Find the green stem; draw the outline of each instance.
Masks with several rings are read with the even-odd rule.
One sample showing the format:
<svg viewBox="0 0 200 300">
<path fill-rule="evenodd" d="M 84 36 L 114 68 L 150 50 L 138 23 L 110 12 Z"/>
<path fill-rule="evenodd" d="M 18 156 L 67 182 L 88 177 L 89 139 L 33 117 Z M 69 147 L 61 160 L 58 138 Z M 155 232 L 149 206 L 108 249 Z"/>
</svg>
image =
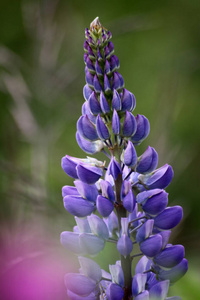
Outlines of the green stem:
<svg viewBox="0 0 200 300">
<path fill-rule="evenodd" d="M 124 277 L 124 295 L 123 300 L 128 300 L 132 299 L 132 279 L 131 266 L 132 260 L 130 256 L 131 255 L 129 255 L 125 257 L 121 255 L 121 266 L 123 271 Z M 122 180 L 122 176 L 120 173 L 119 175 L 115 182 L 116 200 L 118 204 L 117 204 L 116 208 L 119 225 L 119 230 L 121 230 L 121 218 L 126 218 L 126 214 L 127 214 L 126 210 L 123 206 L 122 202 L 121 201 L 121 195 L 120 197 L 121 192 Z"/>
</svg>

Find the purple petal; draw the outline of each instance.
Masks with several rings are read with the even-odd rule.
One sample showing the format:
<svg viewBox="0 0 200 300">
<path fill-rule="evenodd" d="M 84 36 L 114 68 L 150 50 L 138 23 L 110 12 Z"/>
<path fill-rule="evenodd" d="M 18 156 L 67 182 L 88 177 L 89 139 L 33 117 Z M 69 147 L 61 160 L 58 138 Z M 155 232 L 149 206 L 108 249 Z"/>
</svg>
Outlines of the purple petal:
<svg viewBox="0 0 200 300">
<path fill-rule="evenodd" d="M 61 161 L 61 165 L 63 169 L 67 175 L 73 178 L 76 178 L 77 180 L 78 177 L 76 169 L 77 164 L 81 161 L 80 160 L 76 158 L 68 156 L 69 155 L 67 155 L 63 157 Z"/>
<path fill-rule="evenodd" d="M 136 202 L 135 197 L 131 188 L 128 193 L 124 198 L 123 201 L 123 205 L 126 210 L 131 213 L 134 210 Z"/>
<path fill-rule="evenodd" d="M 99 253 L 103 249 L 105 245 L 105 241 L 102 239 L 92 234 L 87 233 L 83 233 L 79 235 L 80 243 L 80 244 L 83 250 L 89 255 L 95 255 Z"/>
<path fill-rule="evenodd" d="M 157 215 L 163 211 L 166 207 L 168 202 L 168 193 L 161 189 L 152 189 L 154 190 L 145 191 L 138 194 L 136 199 L 138 203 L 139 203 L 142 205 L 142 209 L 147 213 L 151 215 Z"/>
<path fill-rule="evenodd" d="M 87 101 L 85 101 L 82 106 L 82 114 L 83 116 L 87 115 L 90 121 L 95 124 L 96 122 L 96 117 L 92 114 L 90 109 L 89 102 Z"/>
<path fill-rule="evenodd" d="M 120 120 L 118 114 L 114 108 L 114 110 L 112 120 L 112 130 L 115 135 L 119 135 L 121 128 Z"/>
<path fill-rule="evenodd" d="M 109 285 L 106 290 L 106 295 L 108 300 L 122 300 L 124 296 L 124 292 L 122 288 L 118 285 L 114 283 L 113 283 L 109 284 Z"/>
<path fill-rule="evenodd" d="M 188 263 L 187 259 L 184 258 L 179 264 L 169 270 L 160 270 L 158 276 L 160 280 L 170 279 L 170 283 L 173 283 L 180 279 L 183 275 L 184 276 L 188 269 Z"/>
<path fill-rule="evenodd" d="M 124 122 L 123 125 L 123 135 L 127 137 L 128 137 L 132 136 L 135 132 L 137 127 L 135 119 L 132 113 L 128 111 L 126 111 L 125 116 Z"/>
<path fill-rule="evenodd" d="M 104 89 L 106 94 L 108 94 L 112 91 L 111 90 L 110 82 L 106 74 L 104 76 Z"/>
<path fill-rule="evenodd" d="M 139 161 L 137 165 L 136 171 L 143 174 L 151 172 L 156 169 L 158 162 L 158 155 L 154 148 L 153 148 L 149 146 L 148 147 L 144 153 L 139 157 Z"/>
<path fill-rule="evenodd" d="M 69 290 L 67 290 L 67 294 L 70 300 L 96 300 L 96 294 L 93 292 L 88 295 L 85 297 L 80 296 L 74 293 Z"/>
<path fill-rule="evenodd" d="M 150 300 L 156 300 L 154 299 L 164 300 L 166 297 L 168 292 L 169 286 L 169 282 L 170 281 L 167 280 L 159 282 L 152 287 L 149 291 Z"/>
<path fill-rule="evenodd" d="M 135 118 L 137 126 L 137 129 L 135 133 L 131 138 L 131 141 L 136 144 L 138 144 L 142 142 L 148 135 L 150 131 L 150 125 L 148 120 L 145 116 L 141 115 L 138 114 Z"/>
<path fill-rule="evenodd" d="M 65 285 L 67 289 L 68 289 L 72 292 L 79 295 L 80 296 L 87 296 L 96 289 L 96 282 L 93 280 L 81 274 L 73 273 L 69 273 L 65 275 L 64 280 Z"/>
<path fill-rule="evenodd" d="M 100 140 L 92 142 L 85 139 L 77 132 L 76 133 L 76 139 L 79 146 L 83 151 L 90 154 L 94 154 L 101 151 L 104 147 L 104 144 Z"/>
<path fill-rule="evenodd" d="M 110 182 L 103 180 L 101 180 L 100 183 L 101 190 L 102 192 L 102 196 L 107 198 L 111 201 L 114 202 L 115 200 L 115 195 L 112 185 L 111 186 Z"/>
<path fill-rule="evenodd" d="M 145 286 L 147 278 L 147 275 L 146 274 L 142 274 L 138 273 L 133 277 L 132 284 L 132 295 L 135 297 L 136 296 L 145 290 Z"/>
<path fill-rule="evenodd" d="M 119 239 L 117 243 L 117 248 L 120 254 L 126 257 L 126 256 L 130 254 L 133 248 L 133 244 L 130 238 L 125 234 L 123 234 Z"/>
<path fill-rule="evenodd" d="M 95 65 L 96 72 L 98 76 L 103 76 L 103 72 L 98 62 L 98 60 L 96 60 Z"/>
<path fill-rule="evenodd" d="M 95 207 L 94 203 L 83 198 L 79 196 L 73 195 L 67 195 L 69 196 L 65 196 L 63 200 L 65 209 L 71 214 L 78 217 L 85 217 L 89 215 L 94 211 Z"/>
<path fill-rule="evenodd" d="M 95 126 L 89 119 L 87 115 L 83 116 L 81 116 L 77 122 L 77 131 L 78 131 L 80 135 L 89 140 L 94 141 L 98 139 L 98 137 Z"/>
<path fill-rule="evenodd" d="M 112 157 L 112 158 L 108 166 L 108 174 L 113 175 L 111 176 L 115 179 L 113 180 L 116 180 L 118 176 L 121 172 L 121 168 L 119 163 Z"/>
<path fill-rule="evenodd" d="M 90 185 L 79 180 L 75 180 L 74 183 L 77 189 L 77 190 L 82 197 L 85 198 L 90 201 L 96 202 L 96 199 L 98 195 L 98 190 L 95 184 L 94 185 Z"/>
<path fill-rule="evenodd" d="M 154 222 L 154 220 L 150 219 L 152 220 L 147 220 L 138 230 L 136 236 L 136 241 L 139 243 L 143 241 L 151 235 L 152 233 Z"/>
<path fill-rule="evenodd" d="M 110 67 L 112 72 L 116 71 L 119 67 L 119 60 L 117 56 L 113 55 L 110 57 Z"/>
<path fill-rule="evenodd" d="M 68 185 L 62 187 L 62 196 L 63 198 L 68 195 L 79 195 L 79 194 L 76 188 L 71 186 L 66 186 Z"/>
<path fill-rule="evenodd" d="M 94 74 L 95 72 L 95 68 L 93 64 L 93 63 L 89 57 L 89 55 L 86 59 L 86 65 L 88 69 L 88 70 Z"/>
<path fill-rule="evenodd" d="M 181 262 L 185 255 L 185 250 L 183 246 L 181 245 L 174 245 L 176 246 L 171 246 L 167 247 L 154 257 L 154 262 L 160 266 L 162 267 L 171 268 L 175 266 Z"/>
<path fill-rule="evenodd" d="M 94 88 L 97 93 L 100 93 L 102 91 L 102 87 L 99 80 L 97 76 L 97 74 L 95 74 L 93 82 Z"/>
<path fill-rule="evenodd" d="M 97 167 L 85 164 L 81 164 L 77 165 L 77 170 L 78 178 L 82 181 L 89 184 L 93 184 L 96 183 L 103 174 L 103 170 Z"/>
<path fill-rule="evenodd" d="M 78 256 L 80 257 L 78 257 L 81 268 L 81 273 L 87 277 L 88 277 L 94 281 L 98 283 L 101 279 L 102 275 L 102 272 L 100 266 L 94 261 L 93 260 L 86 257 Z"/>
<path fill-rule="evenodd" d="M 172 207 L 168 207 L 162 212 L 154 218 L 154 226 L 155 226 L 160 229 L 166 230 L 171 229 L 177 225 L 178 225 L 181 220 L 183 216 L 183 211 L 182 207 L 178 206 L 174 206 Z"/>
<path fill-rule="evenodd" d="M 60 237 L 60 241 L 63 246 L 67 249 L 77 254 L 79 254 L 84 253 L 84 252 L 80 245 L 79 238 L 79 233 L 72 232 L 66 231 L 65 231 L 61 233 Z"/>
<path fill-rule="evenodd" d="M 123 160 L 124 164 L 128 166 L 129 167 L 134 167 L 136 165 L 137 161 L 137 154 L 135 148 L 130 140 L 129 139 L 128 144 L 124 152 L 124 155 Z"/>
<path fill-rule="evenodd" d="M 104 95 L 102 91 L 101 90 L 100 97 L 100 103 L 101 109 L 104 114 L 106 114 L 110 112 L 110 108 L 105 96 Z"/>
<path fill-rule="evenodd" d="M 87 85 L 89 84 L 86 84 L 83 89 L 83 95 L 85 100 L 87 101 L 92 93 L 94 91 Z"/>
<path fill-rule="evenodd" d="M 104 221 L 99 217 L 93 214 L 87 217 L 92 233 L 103 239 L 107 240 L 109 238 L 109 234 L 108 229 Z"/>
<path fill-rule="evenodd" d="M 97 133 L 100 139 L 105 140 L 109 139 L 110 135 L 108 130 L 100 115 L 100 113 L 97 117 L 96 123 L 96 127 Z"/>
<path fill-rule="evenodd" d="M 112 106 L 113 110 L 115 109 L 117 111 L 121 110 L 121 100 L 119 95 L 117 91 L 116 90 L 115 88 L 113 91 L 113 93 Z"/>
<path fill-rule="evenodd" d="M 159 253 L 162 247 L 162 236 L 158 234 L 151 236 L 142 242 L 140 244 L 140 249 L 143 253 L 145 255 L 150 258 L 155 256 L 155 255 Z"/>
<path fill-rule="evenodd" d="M 116 90 L 117 90 L 122 88 L 121 83 L 121 78 L 119 77 L 117 72 L 115 72 L 113 73 L 112 88 Z"/>
<path fill-rule="evenodd" d="M 132 111 L 133 111 L 136 105 L 136 103 L 135 96 L 130 92 L 124 88 L 123 90 L 122 103 L 122 109 L 120 110 L 125 111 L 127 110 L 131 112 Z"/>
<path fill-rule="evenodd" d="M 88 100 L 90 111 L 91 111 L 93 115 L 97 115 L 102 112 L 101 109 L 98 99 L 94 91 L 90 96 Z"/>
<path fill-rule="evenodd" d="M 154 171 L 153 171 L 152 175 L 139 175 L 139 179 L 145 184 L 148 189 L 152 189 L 159 188 L 163 189 L 167 187 L 170 183 L 173 177 L 173 170 L 171 166 L 167 164 L 164 165 L 164 166 Z"/>
<path fill-rule="evenodd" d="M 97 209 L 102 216 L 104 217 L 108 217 L 110 215 L 114 208 L 113 202 L 112 202 L 108 199 L 100 195 L 98 195 L 96 202 Z"/>
<path fill-rule="evenodd" d="M 149 292 L 146 290 L 144 291 L 135 297 L 134 300 L 149 300 Z"/>
<path fill-rule="evenodd" d="M 94 88 L 93 82 L 94 78 L 94 77 L 89 71 L 87 67 L 85 69 L 85 78 L 86 82 L 90 88 Z"/>
<path fill-rule="evenodd" d="M 106 75 L 110 75 L 111 71 L 110 68 L 110 64 L 107 59 L 106 61 L 105 59 L 105 64 L 104 71 Z"/>
</svg>

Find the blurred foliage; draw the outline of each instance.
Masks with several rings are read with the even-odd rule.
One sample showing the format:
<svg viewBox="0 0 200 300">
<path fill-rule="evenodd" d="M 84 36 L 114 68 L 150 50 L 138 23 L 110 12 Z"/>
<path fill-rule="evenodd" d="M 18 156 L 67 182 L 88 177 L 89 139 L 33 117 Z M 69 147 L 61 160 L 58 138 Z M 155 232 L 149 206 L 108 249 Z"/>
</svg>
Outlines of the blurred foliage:
<svg viewBox="0 0 200 300">
<path fill-rule="evenodd" d="M 182 295 L 184 299 L 197 299 L 200 292 L 195 273 L 200 266 L 195 260 L 200 250 L 200 228 L 199 213 L 200 209 L 199 174 L 200 165 L 199 152 L 200 140 L 199 136 L 200 120 L 198 113 L 200 112 L 200 48 L 199 27 L 200 1 L 190 0 L 165 1 L 151 0 L 101 1 L 97 3 L 86 0 L 31 0 L 1 0 L 0 5 L 0 169 L 1 224 L 12 227 L 26 220 L 34 219 L 36 215 L 46 222 L 57 239 L 61 231 L 72 228 L 74 221 L 63 208 L 60 189 L 64 184 L 72 184 L 72 179 L 66 176 L 60 167 L 60 158 L 66 154 L 83 158 L 85 154 L 78 147 L 75 140 L 76 122 L 79 117 L 83 101 L 82 90 L 84 83 L 83 45 L 84 37 L 84 28 L 98 15 L 102 24 L 112 32 L 115 51 L 121 62 L 120 71 L 124 78 L 126 87 L 136 95 L 137 107 L 134 114 L 140 113 L 148 117 L 151 125 L 150 137 L 138 148 L 139 155 L 149 144 L 157 150 L 160 159 L 159 166 L 169 163 L 174 167 L 175 176 L 168 190 L 170 194 L 170 205 L 181 205 L 184 209 L 184 219 L 171 238 L 185 245 L 187 258 L 192 261 L 190 271 L 173 289 L 176 294 Z M 103 261 L 106 269 L 110 250 L 98 258 Z"/>
</svg>

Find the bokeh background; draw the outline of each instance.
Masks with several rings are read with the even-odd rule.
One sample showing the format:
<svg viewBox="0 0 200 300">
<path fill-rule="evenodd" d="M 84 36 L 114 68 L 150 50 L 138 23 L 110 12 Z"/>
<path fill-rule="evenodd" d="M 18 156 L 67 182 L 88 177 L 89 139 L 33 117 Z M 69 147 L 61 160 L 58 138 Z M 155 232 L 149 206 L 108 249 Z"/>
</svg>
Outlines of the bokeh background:
<svg viewBox="0 0 200 300">
<path fill-rule="evenodd" d="M 60 231 L 71 230 L 74 225 L 74 219 L 64 210 L 61 195 L 61 186 L 74 183 L 60 168 L 60 158 L 66 154 L 79 157 L 86 157 L 75 141 L 76 122 L 80 115 L 83 101 L 82 90 L 84 83 L 83 45 L 84 39 L 84 30 L 96 16 L 100 17 L 101 23 L 112 32 L 115 51 L 120 60 L 120 72 L 124 78 L 126 88 L 136 95 L 137 106 L 133 114 L 142 113 L 150 120 L 151 132 L 148 138 L 138 149 L 139 155 L 149 145 L 153 146 L 159 154 L 159 166 L 169 162 L 173 167 L 175 176 L 167 190 L 170 194 L 170 205 L 182 205 L 184 210 L 184 219 L 174 231 L 170 242 L 177 244 L 184 244 L 189 262 L 189 271 L 170 291 L 171 295 L 178 295 L 187 300 L 200 300 L 200 216 L 200 178 L 199 174 L 200 166 L 199 152 L 200 140 L 200 29 L 200 2 L 193 0 L 160 1 L 156 0 L 91 1 L 73 0 L 0 0 L 0 200 L 0 295 L 2 300 L 62 300 L 66 299 L 63 277 L 66 272 L 77 270 L 78 266 L 77 259 L 59 244 Z M 112 246 L 108 246 L 96 259 L 104 269 L 108 270 L 108 265 L 118 259 Z"/>
</svg>

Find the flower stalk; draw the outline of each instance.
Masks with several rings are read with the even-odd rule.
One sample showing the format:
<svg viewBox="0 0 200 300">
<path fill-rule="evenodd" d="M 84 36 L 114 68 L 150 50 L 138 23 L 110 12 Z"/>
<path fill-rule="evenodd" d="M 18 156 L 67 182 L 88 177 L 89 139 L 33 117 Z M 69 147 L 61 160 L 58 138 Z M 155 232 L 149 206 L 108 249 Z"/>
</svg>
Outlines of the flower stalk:
<svg viewBox="0 0 200 300">
<path fill-rule="evenodd" d="M 65 283 L 69 299 L 138 300 L 163 300 L 167 299 L 169 285 L 179 279 L 186 273 L 188 266 L 183 246 L 169 244 L 170 231 L 182 220 L 183 211 L 180 206 L 167 207 L 168 201 L 168 194 L 164 189 L 169 185 L 173 177 L 172 167 L 167 164 L 157 169 L 158 161 L 158 155 L 155 149 L 149 146 L 143 154 L 138 157 L 136 149 L 148 135 L 150 131 L 149 119 L 142 115 L 132 115 L 136 105 L 135 96 L 124 87 L 124 81 L 122 76 L 119 72 L 119 60 L 115 54 L 110 31 L 103 27 L 97 17 L 90 25 L 90 29 L 85 29 L 84 55 L 86 84 L 83 89 L 84 102 L 82 108 L 82 114 L 77 122 L 76 140 L 82 150 L 91 155 L 101 152 L 109 159 L 108 164 L 91 157 L 80 159 L 66 155 L 62 160 L 62 167 L 66 174 L 75 179 L 74 187 L 64 186 L 62 191 L 64 206 L 67 211 L 75 217 L 76 224 L 72 232 L 64 231 L 61 235 L 61 242 L 63 246 L 79 255 L 80 269 L 80 274 L 71 273 L 65 275 Z M 109 273 L 101 269 L 99 265 L 84 255 L 94 256 L 104 249 L 106 242 L 114 242 L 120 258 L 115 265 L 109 265 Z M 132 259 L 142 256 L 136 266 L 135 273 L 132 272 Z M 136 243 L 140 247 L 140 254 L 131 254 Z M 173 296 L 171 300 L 179 299 Z"/>
</svg>

